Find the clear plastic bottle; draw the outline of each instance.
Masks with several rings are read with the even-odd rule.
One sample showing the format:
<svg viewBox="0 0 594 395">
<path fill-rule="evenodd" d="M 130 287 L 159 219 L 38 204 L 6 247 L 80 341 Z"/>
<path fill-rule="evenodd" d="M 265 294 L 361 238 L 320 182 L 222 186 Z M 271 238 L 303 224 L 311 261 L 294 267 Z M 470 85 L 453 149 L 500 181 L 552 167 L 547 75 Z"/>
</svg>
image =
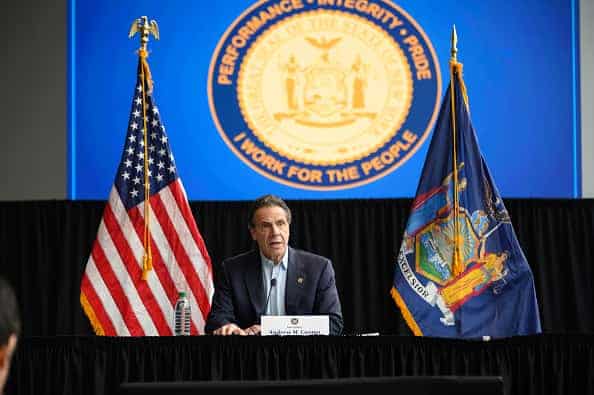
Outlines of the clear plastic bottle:
<svg viewBox="0 0 594 395">
<path fill-rule="evenodd" d="M 178 299 L 175 304 L 174 321 L 174 332 L 175 336 L 189 336 L 191 328 L 191 310 L 190 303 L 185 291 L 180 291 L 178 295 Z"/>
</svg>

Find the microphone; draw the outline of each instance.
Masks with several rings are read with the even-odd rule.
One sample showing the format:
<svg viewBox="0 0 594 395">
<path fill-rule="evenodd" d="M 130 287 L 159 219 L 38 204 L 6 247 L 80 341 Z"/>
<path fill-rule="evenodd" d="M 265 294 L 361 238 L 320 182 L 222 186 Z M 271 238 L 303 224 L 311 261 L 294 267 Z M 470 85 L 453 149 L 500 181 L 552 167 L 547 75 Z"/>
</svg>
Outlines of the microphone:
<svg viewBox="0 0 594 395">
<path fill-rule="evenodd" d="M 264 312 L 265 315 L 267 312 L 269 302 L 272 289 L 276 286 L 277 280 L 276 278 L 272 278 L 270 284 L 270 286 L 266 301 Z"/>
</svg>

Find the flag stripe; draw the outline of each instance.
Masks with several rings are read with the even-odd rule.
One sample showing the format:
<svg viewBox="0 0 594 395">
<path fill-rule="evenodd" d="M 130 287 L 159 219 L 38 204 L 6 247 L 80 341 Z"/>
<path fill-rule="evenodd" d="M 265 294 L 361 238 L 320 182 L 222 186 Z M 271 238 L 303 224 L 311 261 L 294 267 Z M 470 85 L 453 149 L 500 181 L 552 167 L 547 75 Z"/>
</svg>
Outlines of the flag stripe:
<svg viewBox="0 0 594 395">
<path fill-rule="evenodd" d="M 89 278 L 85 273 L 82 279 L 82 285 L 83 293 L 94 313 L 102 330 L 104 335 L 108 336 L 112 336 L 116 335 L 116 331 L 110 318 L 106 311 Z"/>
<path fill-rule="evenodd" d="M 131 290 L 135 290 L 138 294 L 140 303 L 144 306 L 149 315 L 146 319 L 150 320 L 156 331 L 150 331 L 145 326 L 145 335 L 156 335 L 168 331 L 168 326 L 160 307 L 155 298 L 146 281 L 142 281 L 142 250 L 135 254 L 131 249 L 114 214 L 110 204 L 104 214 L 104 221 L 116 249 L 122 258 L 122 262 L 126 270 L 131 281 Z M 120 214 L 120 219 L 123 215 L 127 218 L 127 213 Z M 127 233 L 133 238 L 135 238 L 134 233 Z M 111 202 L 120 198 L 116 197 Z"/>
<path fill-rule="evenodd" d="M 209 307 L 205 301 L 208 300 L 208 296 L 203 285 L 208 275 L 205 270 L 204 260 L 183 221 L 171 221 L 181 215 L 173 198 L 169 192 L 169 188 L 165 188 L 157 197 L 153 202 L 153 207 L 158 207 L 157 214 L 162 213 L 161 223 L 163 228 L 168 230 L 169 234 L 166 233 L 167 239 L 173 241 L 174 244 L 180 243 L 183 248 L 178 249 L 179 253 L 176 256 L 177 260 L 189 286 L 196 298 L 203 317 L 207 316 Z"/>
<path fill-rule="evenodd" d="M 200 315 L 196 309 L 191 309 L 191 313 L 197 327 L 203 330 L 205 314 L 203 308 L 204 304 L 202 301 L 207 297 L 201 282 L 196 274 L 196 270 L 193 265 L 182 243 L 181 243 L 169 216 L 166 211 L 160 196 L 154 196 L 151 201 L 151 205 L 153 209 L 152 213 L 157 217 L 160 225 L 158 229 L 156 227 L 152 229 L 155 239 L 161 238 L 170 244 L 171 250 L 175 252 L 171 258 L 172 265 L 175 265 L 179 279 L 182 283 L 181 289 L 189 291 L 189 296 L 192 306 L 198 306 L 200 310 Z"/>
<path fill-rule="evenodd" d="M 212 277 L 210 265 L 205 258 L 204 254 L 200 249 L 191 232 L 191 228 L 187 226 L 186 222 L 182 220 L 176 221 L 175 219 L 184 217 L 184 214 L 173 194 L 170 188 L 166 188 L 159 194 L 162 202 L 172 222 L 180 241 L 184 247 L 184 249 L 187 253 L 191 263 L 195 267 L 195 271 L 198 275 L 200 284 L 201 284 L 206 296 L 205 300 L 209 300 L 211 295 L 209 287 L 212 283 L 208 280 Z M 202 311 L 208 313 L 204 308 Z"/>
<path fill-rule="evenodd" d="M 157 221 L 154 221 L 151 227 L 151 234 L 154 241 L 154 245 L 161 251 L 167 251 L 168 254 L 163 261 L 168 268 L 172 276 L 173 281 L 175 285 L 176 298 L 177 300 L 177 292 L 183 290 L 187 292 L 192 306 L 198 306 L 192 290 L 188 286 L 185 278 L 177 261 L 176 254 L 173 253 L 172 246 L 173 244 L 166 237 L 158 217 L 152 206 L 156 198 L 154 195 L 151 199 L 151 207 L 150 214 L 152 218 L 157 218 Z M 202 333 L 202 328 L 205 326 L 201 315 L 196 314 L 196 309 L 191 309 L 192 321 L 192 333 Z M 145 212 L 139 209 L 139 214 L 141 215 Z"/>
<path fill-rule="evenodd" d="M 184 219 L 193 218 L 193 214 L 189 205 L 183 184 L 178 180 L 170 185 L 171 193 L 175 199 L 175 200 L 180 211 L 182 212 Z M 212 275 L 212 266 L 210 257 L 206 248 L 205 242 L 199 232 L 195 221 L 189 221 L 185 221 L 189 229 L 195 242 L 199 249 L 206 265 L 206 269 L 208 270 L 208 276 Z"/>
<path fill-rule="evenodd" d="M 149 272 L 146 282 L 153 294 L 160 310 L 164 317 L 165 327 L 162 323 L 158 325 L 160 335 L 171 335 L 173 332 L 173 306 L 177 295 L 167 269 L 162 263 L 159 252 L 156 248 L 151 248 L 152 260 L 155 276 L 153 275 L 153 271 Z M 119 198 L 119 195 L 114 187 L 112 191 L 111 205 L 115 215 L 119 220 L 122 231 L 126 238 L 128 243 L 134 254 L 136 264 L 140 269 L 140 263 L 144 253 L 144 247 L 141 241 L 144 234 L 144 219 L 139 215 L 137 206 L 133 208 L 127 213 Z"/>
<path fill-rule="evenodd" d="M 187 226 L 198 249 L 197 259 L 201 262 L 198 267 L 203 270 L 198 270 L 207 298 L 205 301 L 207 306 L 205 317 L 210 309 L 210 301 L 214 293 L 214 285 L 212 279 L 212 267 L 211 260 L 202 237 L 199 232 L 195 221 L 186 222 Z M 182 213 L 185 218 L 193 218 L 192 212 L 186 197 L 185 191 L 182 183 L 180 182 L 172 184 L 171 193 L 175 199 L 178 208 Z"/>
<path fill-rule="evenodd" d="M 137 293 L 135 289 L 131 289 L 129 286 L 132 282 L 125 268 L 106 228 L 103 220 L 100 226 L 98 244 L 98 248 L 93 249 L 93 258 L 97 264 L 97 268 L 109 289 L 120 312 L 132 336 L 140 336 L 144 335 L 146 326 L 142 323 L 142 318 L 137 315 L 137 310 L 133 306 L 144 310 Z M 105 206 L 107 211 L 109 206 Z"/>
<path fill-rule="evenodd" d="M 97 262 L 94 257 L 96 250 L 100 251 L 97 255 L 103 255 L 99 246 L 92 250 L 91 256 L 86 268 L 86 273 L 98 296 L 102 301 L 105 307 L 105 311 L 109 316 L 117 333 L 121 335 L 130 335 L 130 330 L 123 316 L 114 296 L 115 293 L 119 292 L 123 294 L 121 287 L 118 291 L 119 282 L 110 288 L 104 279 L 104 277 L 99 269 L 105 263 Z M 112 280 L 115 276 L 111 276 Z"/>
<path fill-rule="evenodd" d="M 172 317 L 169 321 L 170 332 L 173 333 L 174 328 L 173 327 L 174 306 L 178 296 L 177 289 L 172 277 L 172 273 L 170 269 L 166 264 L 161 254 L 161 250 L 156 242 L 151 231 L 151 243 L 153 268 L 159 283 L 162 285 L 164 294 L 160 299 L 163 309 L 167 311 L 167 316 Z M 135 227 L 135 231 L 138 237 L 142 237 L 144 230 L 144 220 L 141 214 L 143 211 L 138 206 L 130 210 L 130 218 Z M 149 279 L 153 279 L 152 275 L 149 273 Z"/>
</svg>

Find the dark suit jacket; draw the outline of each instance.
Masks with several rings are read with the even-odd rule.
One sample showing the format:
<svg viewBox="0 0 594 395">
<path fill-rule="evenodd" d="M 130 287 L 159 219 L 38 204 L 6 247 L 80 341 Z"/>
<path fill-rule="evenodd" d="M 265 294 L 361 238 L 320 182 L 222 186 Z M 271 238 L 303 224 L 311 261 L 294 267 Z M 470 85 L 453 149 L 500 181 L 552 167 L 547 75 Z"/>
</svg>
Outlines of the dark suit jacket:
<svg viewBox="0 0 594 395">
<path fill-rule="evenodd" d="M 260 317 L 265 311 L 266 297 L 264 289 L 260 254 L 258 250 L 254 250 L 228 259 L 222 263 L 222 268 L 215 277 L 215 291 L 211 309 L 208 316 L 205 329 L 206 333 L 212 333 L 216 329 L 228 323 L 235 323 L 241 328 L 246 328 L 255 324 L 260 324 Z M 335 281 L 334 271 L 330 260 L 324 257 L 289 247 L 285 308 L 287 315 L 329 315 L 330 321 L 330 334 L 335 335 L 341 334 L 343 327 L 343 322 L 340 303 Z"/>
</svg>

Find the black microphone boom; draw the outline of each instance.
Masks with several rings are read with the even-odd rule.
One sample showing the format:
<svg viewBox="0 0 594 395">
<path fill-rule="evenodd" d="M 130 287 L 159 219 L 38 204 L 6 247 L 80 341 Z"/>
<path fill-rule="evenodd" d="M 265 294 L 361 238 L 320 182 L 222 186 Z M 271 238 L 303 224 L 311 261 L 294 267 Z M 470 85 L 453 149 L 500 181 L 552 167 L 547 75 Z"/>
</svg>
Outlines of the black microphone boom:
<svg viewBox="0 0 594 395">
<path fill-rule="evenodd" d="M 263 313 L 264 313 L 265 316 L 267 311 L 272 288 L 276 286 L 277 279 L 276 278 L 272 278 L 270 284 L 270 286 L 266 301 L 265 308 Z"/>
</svg>

